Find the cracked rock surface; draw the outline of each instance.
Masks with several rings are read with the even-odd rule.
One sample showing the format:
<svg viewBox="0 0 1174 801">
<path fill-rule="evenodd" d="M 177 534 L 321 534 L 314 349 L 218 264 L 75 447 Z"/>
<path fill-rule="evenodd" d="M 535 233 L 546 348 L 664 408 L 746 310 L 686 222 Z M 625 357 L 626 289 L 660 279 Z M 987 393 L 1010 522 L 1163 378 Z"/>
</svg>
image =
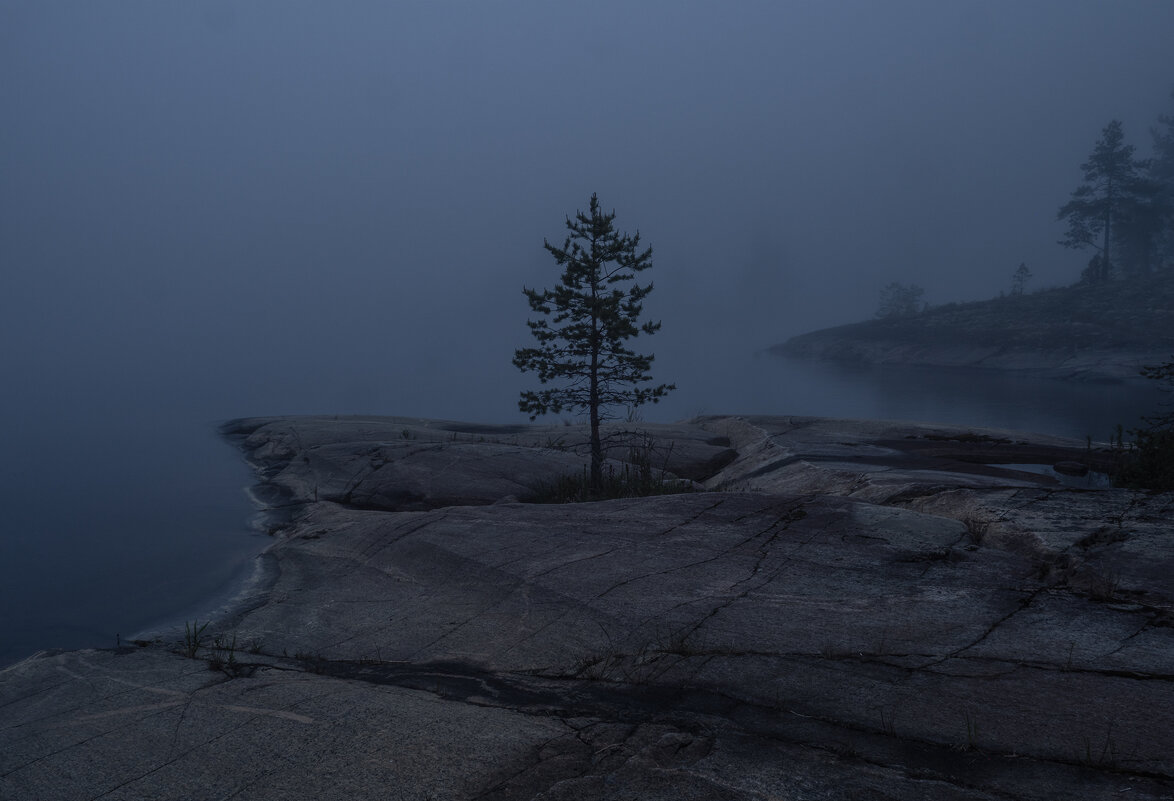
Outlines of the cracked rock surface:
<svg viewBox="0 0 1174 801">
<path fill-rule="evenodd" d="M 256 468 L 274 542 L 262 557 L 265 579 L 245 601 L 204 630 L 113 650 L 39 654 L 0 673 L 0 798 L 431 799 L 1174 799 L 1174 500 L 1170 495 L 1067 488 L 1054 477 L 1013 466 L 1078 462 L 1097 471 L 1106 457 L 1080 443 L 1012 432 L 810 418 L 712 417 L 610 432 L 614 467 L 636 459 L 664 471 L 686 494 L 560 505 L 525 503 L 556 476 L 581 473 L 586 453 L 581 427 L 491 426 L 402 418 L 281 418 L 234 421 L 225 428 Z"/>
</svg>

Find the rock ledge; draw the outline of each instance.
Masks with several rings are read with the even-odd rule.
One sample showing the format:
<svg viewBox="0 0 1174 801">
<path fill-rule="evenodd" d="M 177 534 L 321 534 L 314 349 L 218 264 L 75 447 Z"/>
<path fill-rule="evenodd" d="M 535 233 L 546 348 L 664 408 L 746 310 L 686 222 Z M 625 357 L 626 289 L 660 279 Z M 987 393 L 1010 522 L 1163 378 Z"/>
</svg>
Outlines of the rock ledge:
<svg viewBox="0 0 1174 801">
<path fill-rule="evenodd" d="M 568 505 L 523 503 L 555 475 L 583 470 L 585 437 L 579 427 L 495 426 L 404 418 L 313 418 L 235 420 L 224 428 L 255 467 L 274 542 L 264 556 L 272 579 L 247 603 L 193 638 L 145 642 L 117 650 L 42 654 L 0 672 L 0 797 L 10 798 L 761 799 L 1174 799 L 1174 499 L 1169 495 L 1069 488 L 1034 466 L 1062 464 L 1070 474 L 1102 470 L 1108 455 L 1067 440 L 1003 431 L 797 417 L 713 417 L 611 432 L 614 465 L 642 458 L 694 489 L 685 494 Z"/>
</svg>

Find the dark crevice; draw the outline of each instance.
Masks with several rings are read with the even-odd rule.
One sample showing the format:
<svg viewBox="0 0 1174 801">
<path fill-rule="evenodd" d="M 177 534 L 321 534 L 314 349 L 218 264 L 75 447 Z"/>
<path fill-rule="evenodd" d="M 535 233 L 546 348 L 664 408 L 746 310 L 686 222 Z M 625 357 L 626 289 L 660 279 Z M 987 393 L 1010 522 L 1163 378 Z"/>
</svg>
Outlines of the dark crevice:
<svg viewBox="0 0 1174 801">
<path fill-rule="evenodd" d="M 991 760 L 1013 766 L 1036 763 L 1165 782 L 1171 778 L 1161 773 L 1106 764 L 1090 765 L 1076 758 L 995 752 L 970 744 L 946 743 L 794 709 L 782 701 L 772 704 L 701 687 L 586 679 L 568 676 L 536 676 L 530 673 L 497 673 L 465 663 L 443 662 L 416 664 L 319 660 L 312 662 L 312 672 L 336 678 L 427 692 L 443 699 L 563 721 L 580 720 L 628 725 L 663 724 L 688 732 L 712 727 L 717 720 L 726 731 L 809 749 L 829 751 L 842 758 L 998 795 L 1002 793 L 973 777 L 989 775 Z M 478 798 L 494 798 L 553 756 L 567 755 L 564 750 L 543 757 L 543 749 L 576 733 L 552 737 L 532 750 L 531 762 L 494 781 Z M 858 743 L 846 752 L 841 744 L 845 735 L 853 735 Z M 584 771 L 558 774 L 559 780 L 585 775 Z M 1113 671 L 1088 671 L 1103 675 L 1118 675 Z M 986 767 L 974 767 L 979 757 Z M 1139 678 L 1123 672 L 1122 678 Z M 813 733 L 812 725 L 823 731 Z M 1038 666 L 1020 665 L 1029 670 Z"/>
</svg>

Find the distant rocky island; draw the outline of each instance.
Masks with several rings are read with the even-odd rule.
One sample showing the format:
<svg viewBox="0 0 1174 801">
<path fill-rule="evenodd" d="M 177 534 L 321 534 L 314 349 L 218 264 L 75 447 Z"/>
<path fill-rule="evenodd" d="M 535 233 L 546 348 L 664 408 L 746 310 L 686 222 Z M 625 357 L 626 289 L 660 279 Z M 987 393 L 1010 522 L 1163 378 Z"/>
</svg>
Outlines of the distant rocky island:
<svg viewBox="0 0 1174 801">
<path fill-rule="evenodd" d="M 223 429 L 252 465 L 272 544 L 258 560 L 257 580 L 235 607 L 172 632 L 101 650 L 41 653 L 0 672 L 0 798 L 465 799 L 483 801 L 759 801 L 766 799 L 949 801 L 1168 799 L 1174 796 L 1174 573 L 1174 494 L 1095 488 L 1115 454 L 1074 441 L 999 430 L 799 417 L 721 417 L 608 428 L 609 470 L 655 464 L 677 493 L 585 503 L 538 503 L 552 479 L 584 470 L 587 437 L 583 426 L 497 426 L 411 418 L 321 417 L 238 419 Z"/>
<path fill-rule="evenodd" d="M 932 307 L 911 315 L 889 317 L 829 328 L 800 335 L 770 349 L 778 355 L 869 364 L 956 368 L 977 368 L 1017 371 L 1060 379 L 1086 381 L 1125 381 L 1137 379 L 1140 366 L 1168 361 L 1174 353 L 1174 274 L 1164 273 L 1141 280 L 1122 280 L 1049 289 L 1027 294 L 1014 294 L 989 300 Z"/>
</svg>

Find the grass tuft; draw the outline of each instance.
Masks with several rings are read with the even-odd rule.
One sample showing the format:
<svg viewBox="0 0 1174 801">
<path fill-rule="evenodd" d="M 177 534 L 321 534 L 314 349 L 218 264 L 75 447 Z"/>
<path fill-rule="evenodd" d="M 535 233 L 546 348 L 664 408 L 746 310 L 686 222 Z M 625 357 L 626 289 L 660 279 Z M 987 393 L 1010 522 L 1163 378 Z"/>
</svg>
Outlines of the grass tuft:
<svg viewBox="0 0 1174 801">
<path fill-rule="evenodd" d="M 189 623 L 185 622 L 185 632 L 183 653 L 188 658 L 195 658 L 199 650 L 203 645 L 203 634 L 208 625 L 208 621 L 201 625 L 196 620 Z"/>
</svg>

